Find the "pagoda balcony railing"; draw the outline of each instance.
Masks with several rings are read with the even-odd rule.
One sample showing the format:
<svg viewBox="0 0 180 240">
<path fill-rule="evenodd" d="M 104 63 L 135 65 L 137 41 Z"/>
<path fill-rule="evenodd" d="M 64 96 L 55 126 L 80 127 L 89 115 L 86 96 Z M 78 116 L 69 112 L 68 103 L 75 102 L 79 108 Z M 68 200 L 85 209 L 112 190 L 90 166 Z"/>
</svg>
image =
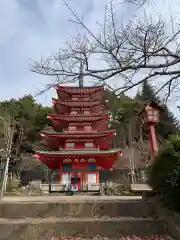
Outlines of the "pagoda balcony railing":
<svg viewBox="0 0 180 240">
<path fill-rule="evenodd" d="M 59 148 L 60 151 L 70 151 L 68 150 L 75 151 L 87 151 L 85 150 L 90 151 L 88 150 L 100 151 L 100 149 L 95 147 L 90 148 L 92 147 L 77 148 L 72 148 L 68 147 L 70 148 Z"/>
<path fill-rule="evenodd" d="M 91 115 L 92 114 L 86 115 L 81 115 L 78 114 L 74 115 L 60 115 L 62 116 L 55 115 L 51 115 L 46 118 L 51 119 L 53 119 L 63 121 L 82 121 L 80 122 L 87 121 L 99 121 L 103 119 L 108 118 L 108 114 L 96 115 L 98 114 L 94 115 L 95 114 Z"/>
<path fill-rule="evenodd" d="M 98 112 L 94 112 L 86 113 L 82 112 L 78 113 L 79 112 L 75 113 L 74 111 L 72 112 L 67 112 L 63 113 L 63 116 L 66 117 L 91 117 L 92 114 L 94 117 L 101 115 L 108 114 L 108 112 L 104 111 Z"/>
<path fill-rule="evenodd" d="M 99 104 L 102 102 L 93 98 L 86 98 L 88 99 L 83 98 L 71 99 L 67 99 L 61 100 L 53 98 L 53 101 L 57 103 L 58 104 L 71 103 L 75 104 L 73 103 L 94 103 L 94 102 Z"/>
<path fill-rule="evenodd" d="M 91 94 L 99 92 L 103 92 L 104 90 L 104 86 L 100 86 L 88 87 L 81 88 L 77 87 L 70 87 L 60 86 L 56 86 L 57 93 L 58 92 L 64 92 L 72 94 L 88 94 L 92 93 Z"/>
<path fill-rule="evenodd" d="M 57 183 L 52 183 L 51 186 L 51 191 L 57 192 L 60 191 L 64 191 L 64 192 L 68 190 L 72 191 L 72 185 L 67 183 L 66 184 L 60 183 L 61 184 Z M 100 189 L 100 183 L 92 183 L 88 182 L 90 183 L 83 183 L 83 185 L 81 187 L 81 191 L 86 190 L 95 191 L 99 191 Z M 45 183 L 46 184 L 42 183 L 41 183 L 39 187 L 40 188 L 42 192 L 47 193 L 49 192 L 49 184 Z"/>
<path fill-rule="evenodd" d="M 77 106 L 78 107 L 84 107 L 82 106 L 86 107 L 97 106 L 102 104 L 101 101 L 97 101 L 93 100 L 94 101 L 89 101 L 71 100 L 61 101 L 61 102 L 57 100 L 56 101 L 54 100 L 53 102 L 57 107 L 63 105 L 71 107 Z"/>
<path fill-rule="evenodd" d="M 89 134 L 93 133 L 97 133 L 97 130 L 88 130 L 90 131 L 84 130 L 72 130 L 72 131 L 67 129 L 65 130 L 64 128 L 63 132 L 70 133 L 70 134 L 73 133 L 78 133 L 76 134 L 81 133 L 88 133 Z"/>
</svg>

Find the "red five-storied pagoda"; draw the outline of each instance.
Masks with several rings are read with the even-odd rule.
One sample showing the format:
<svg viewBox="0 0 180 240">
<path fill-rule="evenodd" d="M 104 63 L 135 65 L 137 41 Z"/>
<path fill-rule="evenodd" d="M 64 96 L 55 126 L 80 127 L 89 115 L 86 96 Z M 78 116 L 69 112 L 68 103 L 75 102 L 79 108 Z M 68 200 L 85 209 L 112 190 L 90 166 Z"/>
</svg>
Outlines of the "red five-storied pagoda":
<svg viewBox="0 0 180 240">
<path fill-rule="evenodd" d="M 53 103 L 55 109 L 55 113 L 47 117 L 52 120 L 52 125 L 55 132 L 42 132 L 41 135 L 47 142 L 52 151 L 37 151 L 35 157 L 39 159 L 51 169 L 55 170 L 59 169 L 60 173 L 60 185 L 62 185 L 62 191 L 91 191 L 99 189 L 99 169 L 112 169 L 120 153 L 120 149 L 111 149 L 115 132 L 115 130 L 108 130 L 109 115 L 106 111 L 104 101 L 103 103 L 104 86 L 86 87 L 79 87 L 57 86 L 56 91 L 57 91 L 58 99 L 53 99 Z"/>
</svg>

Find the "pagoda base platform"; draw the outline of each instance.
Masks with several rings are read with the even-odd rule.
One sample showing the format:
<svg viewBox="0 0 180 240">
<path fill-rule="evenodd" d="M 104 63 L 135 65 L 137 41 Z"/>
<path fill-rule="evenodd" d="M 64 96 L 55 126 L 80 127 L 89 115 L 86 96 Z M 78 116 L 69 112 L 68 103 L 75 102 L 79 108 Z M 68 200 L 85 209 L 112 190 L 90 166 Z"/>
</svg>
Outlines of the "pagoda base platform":
<svg viewBox="0 0 180 240">
<path fill-rule="evenodd" d="M 121 201 L 125 201 L 142 200 L 142 196 L 87 196 L 85 195 L 69 197 L 65 196 L 53 196 L 49 194 L 50 195 L 42 196 L 4 196 L 2 200 L 0 202 L 0 207 L 1 205 L 1 204 L 10 203 L 21 203 L 25 202 L 30 203 L 54 203 L 62 203 L 66 201 L 67 202 L 73 203 L 76 202 L 80 203 L 85 202 L 103 202 L 110 202 Z"/>
</svg>

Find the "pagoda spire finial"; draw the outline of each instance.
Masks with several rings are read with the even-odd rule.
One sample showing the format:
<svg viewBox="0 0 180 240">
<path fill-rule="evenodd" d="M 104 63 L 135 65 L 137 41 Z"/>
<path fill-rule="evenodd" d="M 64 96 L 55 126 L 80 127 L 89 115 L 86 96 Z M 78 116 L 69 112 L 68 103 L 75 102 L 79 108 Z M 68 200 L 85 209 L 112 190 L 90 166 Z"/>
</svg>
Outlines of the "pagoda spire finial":
<svg viewBox="0 0 180 240">
<path fill-rule="evenodd" d="M 79 80 L 79 86 L 80 88 L 84 87 L 84 83 L 83 78 L 84 74 L 83 73 L 83 63 L 81 60 L 80 67 Z"/>
</svg>

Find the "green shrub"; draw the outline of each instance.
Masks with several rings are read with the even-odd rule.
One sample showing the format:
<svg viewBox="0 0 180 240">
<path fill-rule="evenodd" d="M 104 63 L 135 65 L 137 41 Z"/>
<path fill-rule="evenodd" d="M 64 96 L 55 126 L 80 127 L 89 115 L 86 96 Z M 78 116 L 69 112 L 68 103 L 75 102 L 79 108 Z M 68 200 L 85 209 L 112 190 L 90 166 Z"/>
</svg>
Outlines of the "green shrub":
<svg viewBox="0 0 180 240">
<path fill-rule="evenodd" d="M 14 181 L 10 180 L 12 181 L 7 181 L 6 190 L 6 192 L 11 193 L 12 193 L 18 189 L 19 189 L 19 182 L 18 181 Z M 2 182 L 0 182 L 0 191 L 2 187 Z"/>
<path fill-rule="evenodd" d="M 159 151 L 153 162 L 149 168 L 149 182 L 150 184 L 153 188 L 160 196 L 166 206 L 178 212 L 180 212 L 180 203 L 179 205 L 180 199 L 180 136 L 176 135 L 177 136 L 172 136 L 164 145 Z"/>
</svg>

